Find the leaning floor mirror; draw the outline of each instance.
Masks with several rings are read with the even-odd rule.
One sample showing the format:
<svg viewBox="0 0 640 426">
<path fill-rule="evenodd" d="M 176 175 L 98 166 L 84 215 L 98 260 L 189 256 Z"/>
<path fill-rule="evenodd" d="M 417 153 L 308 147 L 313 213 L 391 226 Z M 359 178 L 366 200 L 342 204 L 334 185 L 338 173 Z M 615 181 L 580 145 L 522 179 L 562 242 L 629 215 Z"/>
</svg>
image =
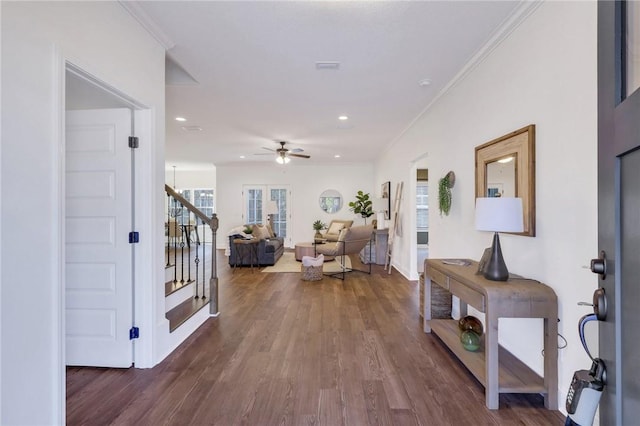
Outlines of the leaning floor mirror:
<svg viewBox="0 0 640 426">
<path fill-rule="evenodd" d="M 476 184 L 476 198 L 485 197 L 522 197 L 523 209 L 524 232 L 517 234 L 535 237 L 535 125 L 530 125 L 479 146 L 475 150 Z"/>
</svg>

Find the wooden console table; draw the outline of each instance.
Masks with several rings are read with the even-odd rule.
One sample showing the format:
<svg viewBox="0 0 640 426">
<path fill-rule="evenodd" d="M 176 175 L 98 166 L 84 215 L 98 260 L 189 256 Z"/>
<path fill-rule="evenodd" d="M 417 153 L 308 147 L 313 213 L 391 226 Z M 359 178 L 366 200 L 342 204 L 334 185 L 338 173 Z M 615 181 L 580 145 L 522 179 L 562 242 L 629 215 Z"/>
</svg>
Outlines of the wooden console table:
<svg viewBox="0 0 640 426">
<path fill-rule="evenodd" d="M 499 409 L 499 393 L 544 393 L 545 408 L 558 409 L 557 358 L 558 354 L 557 331 L 558 306 L 555 292 L 549 287 L 536 281 L 523 279 L 519 277 L 511 278 L 506 282 L 491 281 L 476 273 L 478 266 L 477 262 L 471 261 L 471 265 L 463 266 L 444 264 L 441 259 L 426 259 L 425 265 L 424 314 L 424 331 L 429 334 L 432 330 L 481 383 L 485 387 L 486 405 L 489 409 Z M 498 318 L 544 318 L 544 378 L 539 377 L 535 372 L 498 344 Z M 485 330 L 479 351 L 475 352 L 466 351 L 460 342 L 457 321 L 452 319 L 431 319 L 431 282 L 435 283 L 460 298 L 460 316 L 466 316 L 468 304 L 485 314 Z M 524 329 L 523 338 L 530 338 Z"/>
</svg>

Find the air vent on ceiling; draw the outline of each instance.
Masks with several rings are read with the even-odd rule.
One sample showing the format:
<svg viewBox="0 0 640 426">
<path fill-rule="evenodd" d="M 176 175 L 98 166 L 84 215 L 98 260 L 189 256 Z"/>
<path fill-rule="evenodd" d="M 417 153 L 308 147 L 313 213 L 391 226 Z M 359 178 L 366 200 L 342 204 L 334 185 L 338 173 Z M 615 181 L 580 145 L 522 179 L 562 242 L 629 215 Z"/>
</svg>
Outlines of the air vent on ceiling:
<svg viewBox="0 0 640 426">
<path fill-rule="evenodd" d="M 194 126 L 182 126 L 181 129 L 186 132 L 199 132 L 203 130 L 202 127 L 193 125 Z"/>
<path fill-rule="evenodd" d="M 315 66 L 317 70 L 338 70 L 340 66 L 340 63 L 336 61 L 320 61 L 315 63 Z"/>
</svg>

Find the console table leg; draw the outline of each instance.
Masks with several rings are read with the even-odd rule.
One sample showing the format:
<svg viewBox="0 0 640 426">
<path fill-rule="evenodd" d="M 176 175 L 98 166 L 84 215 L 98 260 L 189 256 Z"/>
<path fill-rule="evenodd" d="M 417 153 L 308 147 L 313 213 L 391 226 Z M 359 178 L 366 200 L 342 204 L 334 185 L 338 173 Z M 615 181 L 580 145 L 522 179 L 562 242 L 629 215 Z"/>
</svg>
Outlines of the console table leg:
<svg viewBox="0 0 640 426">
<path fill-rule="evenodd" d="M 554 410 L 558 409 L 558 385 L 557 381 L 558 373 L 558 364 L 557 360 L 558 348 L 558 341 L 557 337 L 558 329 L 556 314 L 555 317 L 544 319 L 544 384 L 547 392 L 544 396 L 544 403 L 546 408 Z"/>
<path fill-rule="evenodd" d="M 424 299 L 423 302 L 423 330 L 426 334 L 431 332 L 431 328 L 428 321 L 432 319 L 431 305 L 431 280 L 426 273 L 423 282 L 424 287 L 423 294 Z"/>
<path fill-rule="evenodd" d="M 486 315 L 485 350 L 485 371 L 486 377 L 485 395 L 487 409 L 499 409 L 499 370 L 498 347 L 498 318 L 493 316 L 489 308 L 487 308 Z"/>
</svg>

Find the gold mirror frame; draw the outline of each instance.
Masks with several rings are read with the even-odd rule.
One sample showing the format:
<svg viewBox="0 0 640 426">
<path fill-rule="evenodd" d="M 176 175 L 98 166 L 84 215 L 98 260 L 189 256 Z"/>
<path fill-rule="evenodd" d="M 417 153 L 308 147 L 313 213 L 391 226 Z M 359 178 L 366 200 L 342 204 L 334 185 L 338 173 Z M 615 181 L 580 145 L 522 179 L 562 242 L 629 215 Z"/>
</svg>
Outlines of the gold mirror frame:
<svg viewBox="0 0 640 426">
<path fill-rule="evenodd" d="M 521 198 L 523 202 L 524 232 L 515 234 L 535 237 L 535 125 L 530 125 L 486 143 L 475 148 L 476 192 L 476 198 L 487 196 L 487 166 L 491 163 L 510 156 L 515 156 L 515 196 Z"/>
</svg>

